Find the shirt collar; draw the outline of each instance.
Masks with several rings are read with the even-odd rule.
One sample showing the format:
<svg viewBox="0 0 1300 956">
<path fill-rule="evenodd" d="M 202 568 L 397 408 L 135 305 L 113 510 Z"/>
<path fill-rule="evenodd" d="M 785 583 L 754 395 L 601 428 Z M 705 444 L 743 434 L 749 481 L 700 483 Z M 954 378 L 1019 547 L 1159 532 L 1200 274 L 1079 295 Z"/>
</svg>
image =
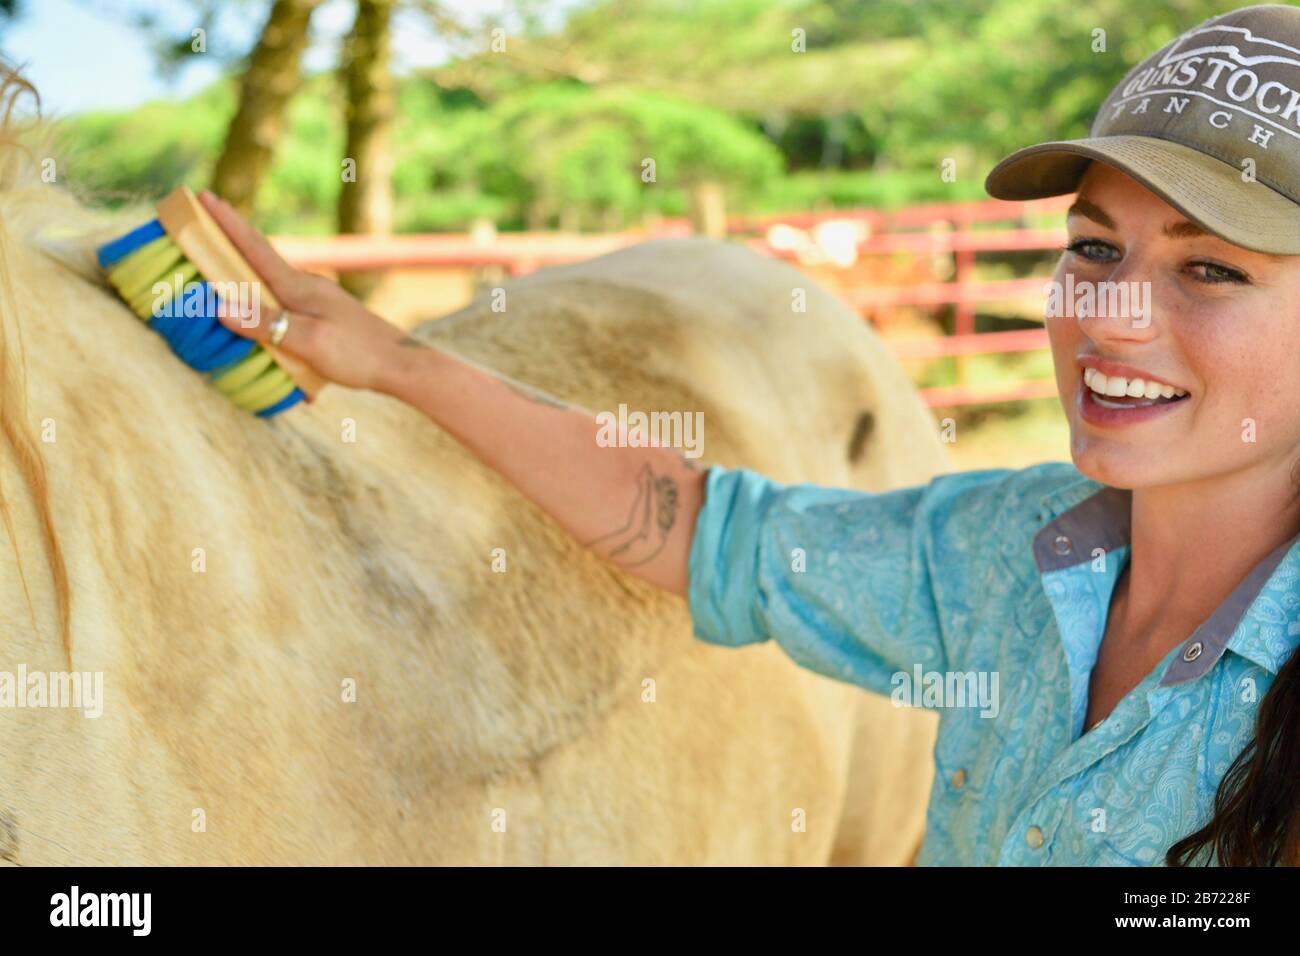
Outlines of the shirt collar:
<svg viewBox="0 0 1300 956">
<path fill-rule="evenodd" d="M 1184 643 L 1167 668 L 1161 685 L 1180 683 L 1205 675 L 1228 648 L 1275 674 L 1300 643 L 1300 612 L 1293 597 L 1300 574 L 1300 534 L 1267 554 Z M 1106 555 L 1130 543 L 1131 490 L 1112 487 L 1083 477 L 1040 497 L 1040 517 L 1044 523 L 1033 537 L 1033 556 L 1041 574 L 1088 562 L 1097 557 L 1097 548 Z"/>
</svg>

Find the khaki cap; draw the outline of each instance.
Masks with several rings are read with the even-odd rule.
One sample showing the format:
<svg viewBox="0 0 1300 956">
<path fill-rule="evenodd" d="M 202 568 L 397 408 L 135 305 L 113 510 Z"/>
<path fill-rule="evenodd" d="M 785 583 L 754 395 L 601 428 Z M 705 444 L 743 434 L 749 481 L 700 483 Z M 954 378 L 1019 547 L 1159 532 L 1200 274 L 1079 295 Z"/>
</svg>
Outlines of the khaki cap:
<svg viewBox="0 0 1300 956">
<path fill-rule="evenodd" d="M 1139 64 L 1111 91 L 1094 120 L 1088 138 L 1048 142 L 1021 149 L 998 162 L 985 181 L 986 192 L 998 199 L 1027 200 L 1075 192 L 1090 162 L 1097 159 L 1126 173 L 1206 230 L 1242 248 L 1274 254 L 1300 255 L 1300 8 L 1279 4 L 1245 7 L 1210 19 L 1186 32 Z"/>
</svg>

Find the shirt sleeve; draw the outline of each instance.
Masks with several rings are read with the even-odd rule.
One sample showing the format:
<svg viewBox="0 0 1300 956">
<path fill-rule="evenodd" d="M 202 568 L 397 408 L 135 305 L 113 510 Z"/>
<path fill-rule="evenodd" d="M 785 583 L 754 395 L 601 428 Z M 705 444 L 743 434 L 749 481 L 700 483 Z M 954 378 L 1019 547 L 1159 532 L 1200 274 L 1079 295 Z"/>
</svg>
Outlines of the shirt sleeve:
<svg viewBox="0 0 1300 956">
<path fill-rule="evenodd" d="M 991 535 L 998 524 L 998 483 L 1014 472 L 1009 469 L 989 469 L 938 476 L 926 484 L 878 493 L 805 484 L 783 485 L 746 468 L 729 469 L 714 464 L 706 476 L 705 501 L 699 513 L 688 561 L 688 602 L 696 638 L 715 644 L 737 646 L 774 639 L 795 663 L 829 677 L 889 696 L 897 672 L 913 673 L 913 667 L 943 671 L 961 658 L 961 643 L 980 584 L 968 571 L 981 557 L 990 558 Z"/>
</svg>

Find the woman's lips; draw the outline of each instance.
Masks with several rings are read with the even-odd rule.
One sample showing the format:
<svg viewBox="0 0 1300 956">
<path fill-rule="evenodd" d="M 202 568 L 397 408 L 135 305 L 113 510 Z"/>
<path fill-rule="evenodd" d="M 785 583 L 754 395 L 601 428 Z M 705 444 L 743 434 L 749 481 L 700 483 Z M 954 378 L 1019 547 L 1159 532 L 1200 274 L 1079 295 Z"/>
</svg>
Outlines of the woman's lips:
<svg viewBox="0 0 1300 956">
<path fill-rule="evenodd" d="M 1153 400 L 1148 403 L 1128 405 L 1124 407 L 1105 407 L 1098 400 L 1118 403 L 1119 399 L 1096 395 L 1090 388 L 1081 384 L 1077 391 L 1076 405 L 1081 418 L 1087 423 L 1101 427 L 1116 427 L 1135 424 L 1147 421 L 1182 407 L 1188 401 L 1188 396 L 1169 400 Z"/>
</svg>

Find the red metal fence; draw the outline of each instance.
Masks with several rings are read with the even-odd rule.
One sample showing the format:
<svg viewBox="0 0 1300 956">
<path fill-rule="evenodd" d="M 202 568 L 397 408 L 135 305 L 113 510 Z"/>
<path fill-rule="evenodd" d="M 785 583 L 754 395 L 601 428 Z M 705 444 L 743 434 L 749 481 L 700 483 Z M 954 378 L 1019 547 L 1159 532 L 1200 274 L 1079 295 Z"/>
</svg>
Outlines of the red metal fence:
<svg viewBox="0 0 1300 956">
<path fill-rule="evenodd" d="M 802 251 L 774 244 L 775 228 L 784 228 L 787 235 L 804 236 L 810 248 L 817 242 L 806 234 L 827 223 L 858 223 L 863 236 L 851 243 L 851 257 L 952 257 L 952 280 L 851 288 L 846 295 L 853 307 L 877 325 L 886 325 L 891 309 L 954 307 L 954 335 L 889 341 L 899 358 L 953 358 L 957 367 L 957 386 L 921 390 L 923 398 L 931 407 L 949 407 L 1055 396 L 1055 382 L 1049 379 L 1012 381 L 993 389 L 972 389 L 966 382 L 964 355 L 1022 352 L 1048 348 L 1044 329 L 975 333 L 976 307 L 982 304 L 1041 298 L 1045 277 L 980 281 L 976 276 L 977 254 L 1051 250 L 1065 243 L 1065 231 L 1036 229 L 1027 226 L 1029 216 L 1064 213 L 1071 196 L 1021 203 L 998 201 L 921 205 L 890 211 L 859 209 L 760 217 L 733 217 L 727 220 L 728 232 L 763 254 L 800 263 Z M 509 275 L 521 275 L 545 266 L 594 257 L 645 239 L 685 237 L 693 233 L 686 220 L 666 220 L 650 228 L 594 235 L 563 233 L 452 234 L 387 236 L 278 237 L 274 245 L 292 262 L 302 268 L 337 271 L 406 268 L 473 269 L 496 266 Z M 1011 228 L 975 228 L 1002 223 Z"/>
</svg>

